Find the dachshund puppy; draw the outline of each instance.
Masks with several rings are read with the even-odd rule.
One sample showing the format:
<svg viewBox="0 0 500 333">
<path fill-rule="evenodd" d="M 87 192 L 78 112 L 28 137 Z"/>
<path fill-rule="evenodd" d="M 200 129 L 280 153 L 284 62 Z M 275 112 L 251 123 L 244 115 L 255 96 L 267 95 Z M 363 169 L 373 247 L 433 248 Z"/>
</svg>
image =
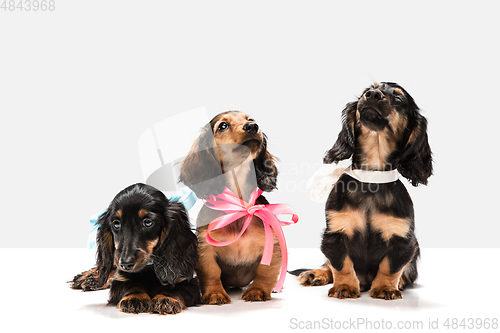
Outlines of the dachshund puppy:
<svg viewBox="0 0 500 333">
<path fill-rule="evenodd" d="M 256 122 L 247 115 L 236 111 L 229 111 L 215 116 L 204 128 L 181 166 L 180 181 L 189 186 L 201 199 L 220 194 L 226 187 L 247 202 L 251 193 L 257 186 L 264 191 L 271 191 L 276 188 L 277 169 L 275 165 L 275 157 L 267 151 L 267 139 Z M 231 287 L 244 287 L 252 283 L 242 294 L 242 298 L 247 301 L 265 301 L 271 299 L 271 291 L 277 282 L 281 265 L 281 254 L 279 245 L 275 235 L 273 257 L 270 266 L 260 264 L 265 242 L 263 222 L 254 216 L 248 228 L 239 240 L 229 245 L 221 247 L 209 245 L 206 240 L 208 224 L 225 213 L 203 206 L 197 218 L 197 229 L 199 248 L 199 260 L 195 270 L 200 281 L 202 295 L 201 302 L 205 304 L 225 304 L 231 302 L 226 290 Z M 242 228 L 244 217 L 223 228 L 213 231 L 209 234 L 217 241 L 226 241 L 234 239 Z M 256 204 L 269 204 L 265 197 L 261 196 L 257 199 Z"/>
<path fill-rule="evenodd" d="M 136 184 L 126 188 L 117 194 L 104 214 L 99 217 L 99 228 L 97 236 L 97 267 L 74 277 L 71 288 L 75 289 L 94 290 L 103 289 L 110 285 L 109 303 L 117 306 L 121 311 L 132 313 L 150 312 L 162 314 L 175 314 L 189 306 L 198 304 L 200 295 L 198 281 L 193 276 L 198 257 L 196 235 L 191 231 L 187 214 L 182 204 L 169 201 L 161 191 L 144 184 Z"/>
<path fill-rule="evenodd" d="M 328 295 L 337 298 L 358 298 L 361 291 L 370 291 L 370 297 L 389 300 L 402 298 L 401 290 L 413 284 L 417 277 L 417 261 L 420 251 L 414 231 L 414 210 L 412 201 L 405 187 L 399 179 L 388 183 L 375 183 L 361 182 L 345 172 L 331 190 L 326 205 L 326 227 L 323 237 L 321 249 L 327 258 L 324 268 L 302 272 L 298 278 L 303 285 L 323 285 L 334 281 Z M 325 155 L 324 163 L 338 162 L 352 157 L 352 170 L 387 171 L 396 169 L 415 186 L 426 183 L 432 172 L 432 157 L 427 135 L 427 123 L 413 99 L 402 87 L 394 83 L 385 82 L 368 87 L 357 101 L 347 104 L 342 113 L 343 127 L 334 145 Z"/>
</svg>

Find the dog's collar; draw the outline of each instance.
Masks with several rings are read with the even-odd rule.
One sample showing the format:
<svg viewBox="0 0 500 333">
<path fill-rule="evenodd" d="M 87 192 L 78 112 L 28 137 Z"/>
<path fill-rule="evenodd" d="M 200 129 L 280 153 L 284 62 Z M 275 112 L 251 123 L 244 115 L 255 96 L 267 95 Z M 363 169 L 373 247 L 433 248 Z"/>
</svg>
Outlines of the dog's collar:
<svg viewBox="0 0 500 333">
<path fill-rule="evenodd" d="M 344 170 L 344 173 L 347 174 L 357 180 L 364 183 L 373 183 L 380 184 L 389 183 L 397 181 L 401 177 L 397 169 L 392 170 L 388 171 L 373 171 L 369 170 L 353 169 L 351 165 Z"/>
<path fill-rule="evenodd" d="M 315 172 L 315 174 L 307 181 L 306 188 L 311 188 L 310 195 L 311 200 L 318 202 L 326 202 L 329 195 L 335 184 L 344 173 L 363 183 L 372 183 L 379 184 L 395 182 L 399 179 L 400 175 L 397 170 L 385 171 L 374 171 L 354 169 L 350 166 L 345 165 L 325 164 Z"/>
</svg>

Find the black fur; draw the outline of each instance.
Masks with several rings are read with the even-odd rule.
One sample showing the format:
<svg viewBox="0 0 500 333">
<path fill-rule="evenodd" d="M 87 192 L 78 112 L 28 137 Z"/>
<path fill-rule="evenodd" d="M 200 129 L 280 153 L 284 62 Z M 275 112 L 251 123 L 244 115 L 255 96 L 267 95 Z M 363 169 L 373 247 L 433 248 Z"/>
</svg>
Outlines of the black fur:
<svg viewBox="0 0 500 333">
<path fill-rule="evenodd" d="M 334 186 L 325 205 L 326 215 L 326 227 L 323 237 L 321 249 L 329 261 L 321 270 L 296 271 L 303 284 L 307 285 L 332 282 L 332 274 L 327 274 L 332 267 L 333 278 L 342 271 L 347 257 L 351 260 L 356 277 L 347 279 L 349 286 L 335 284 L 328 295 L 340 298 L 359 296 L 359 291 L 371 290 L 370 295 L 375 298 L 395 299 L 403 297 L 399 291 L 413 284 L 417 277 L 417 262 L 420 252 L 415 233 L 415 227 L 413 203 L 406 189 L 401 181 L 383 184 L 363 183 L 344 173 Z M 359 100 L 347 104 L 342 112 L 342 128 L 333 147 L 325 153 L 324 163 L 335 163 L 352 157 L 352 168 L 377 171 L 397 170 L 415 186 L 427 183 L 428 178 L 432 175 L 432 155 L 427 136 L 427 122 L 412 97 L 400 86 L 395 83 L 386 82 L 366 88 Z M 393 274 L 395 278 L 387 279 L 389 285 L 380 290 L 385 274 Z M 382 268 L 386 272 L 377 279 L 375 291 L 372 284 Z"/>
<path fill-rule="evenodd" d="M 386 161 L 386 170 L 391 170 L 397 168 L 400 173 L 411 182 L 413 186 L 417 186 L 421 184 L 427 185 L 427 181 L 433 172 L 431 147 L 428 143 L 427 128 L 427 120 L 421 115 L 419 107 L 405 89 L 395 83 L 383 83 L 383 87 L 388 91 L 397 88 L 403 92 L 402 100 L 397 102 L 393 100 L 393 104 L 401 115 L 407 118 L 408 122 L 404 130 L 404 134 L 397 144 L 397 148 Z M 361 168 L 360 158 L 363 153 L 359 150 L 362 148 L 358 141 L 359 127 L 358 120 L 356 118 L 356 113 L 358 106 L 358 101 L 347 104 L 342 112 L 342 128 L 335 143 L 331 149 L 326 152 L 323 160 L 325 164 L 337 163 L 342 160 L 348 159 L 352 157 L 354 168 Z M 366 88 L 363 95 L 371 88 Z M 412 136 L 412 142 L 408 142 Z"/>
<path fill-rule="evenodd" d="M 148 185 L 142 184 L 135 184 L 119 192 L 110 204 L 107 210 L 98 220 L 99 227 L 97 238 L 97 257 L 96 268 L 74 277 L 72 289 L 96 290 L 111 285 L 109 304 L 118 305 L 123 312 L 143 312 L 174 313 L 179 312 L 182 308 L 199 303 L 200 292 L 197 279 L 192 278 L 198 257 L 197 248 L 197 238 L 190 228 L 188 216 L 182 204 L 169 201 L 162 192 Z"/>
</svg>

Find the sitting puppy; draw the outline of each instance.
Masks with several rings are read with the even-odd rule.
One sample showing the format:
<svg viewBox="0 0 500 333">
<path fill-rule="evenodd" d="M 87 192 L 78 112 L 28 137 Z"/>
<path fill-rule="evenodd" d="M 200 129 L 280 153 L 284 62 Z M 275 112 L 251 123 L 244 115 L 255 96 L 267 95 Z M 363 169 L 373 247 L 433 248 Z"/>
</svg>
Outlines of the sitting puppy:
<svg viewBox="0 0 500 333">
<path fill-rule="evenodd" d="M 161 191 L 144 184 L 136 184 L 126 188 L 116 195 L 104 214 L 99 217 L 99 228 L 97 236 L 97 267 L 74 277 L 72 285 L 72 289 L 97 290 L 110 286 L 109 304 L 117 305 L 121 311 L 132 313 L 150 312 L 162 314 L 175 314 L 189 306 L 198 304 L 200 295 L 198 281 L 193 279 L 194 269 L 198 258 L 196 237 L 190 228 L 188 217 L 183 205 L 176 202 L 170 202 Z"/>
<path fill-rule="evenodd" d="M 299 278 L 303 285 L 323 285 L 334 281 L 328 295 L 337 298 L 358 298 L 361 291 L 370 290 L 370 297 L 389 300 L 402 298 L 401 290 L 413 284 L 417 277 L 417 260 L 420 252 L 414 229 L 414 210 L 412 201 L 402 182 L 397 179 L 397 170 L 415 186 L 426 183 L 432 172 L 432 159 L 427 137 L 427 123 L 413 99 L 402 87 L 394 83 L 379 83 L 367 88 L 357 101 L 347 104 L 343 112 L 343 126 L 336 142 L 323 158 L 325 163 L 337 162 L 352 157 L 352 172 L 388 171 L 396 174 L 396 179 L 387 183 L 362 182 L 348 173 L 344 173 L 332 189 L 326 203 L 326 227 L 323 237 L 321 248 L 328 260 L 322 269 L 302 272 Z"/>
<path fill-rule="evenodd" d="M 267 140 L 256 122 L 247 115 L 236 111 L 229 111 L 216 116 L 206 125 L 181 166 L 180 181 L 189 186 L 201 199 L 220 194 L 226 187 L 247 202 L 251 193 L 257 186 L 264 191 L 271 191 L 276 188 L 276 179 L 278 172 L 275 165 L 275 158 L 267 150 Z M 201 302 L 205 304 L 225 304 L 231 302 L 225 288 L 246 286 L 253 282 L 242 294 L 242 298 L 247 301 L 265 301 L 271 299 L 271 293 L 278 280 L 281 264 L 281 254 L 279 245 L 275 235 L 273 257 L 270 266 L 260 264 L 265 242 L 263 222 L 254 216 L 248 228 L 236 242 L 226 246 L 218 247 L 208 244 L 206 240 L 208 224 L 225 213 L 203 206 L 197 218 L 197 228 L 199 247 L 199 260 L 195 270 L 200 281 L 202 295 Z M 218 241 L 233 240 L 242 228 L 244 217 L 227 226 L 211 232 L 211 237 Z M 265 197 L 261 196 L 257 199 L 256 204 L 269 204 Z"/>
</svg>

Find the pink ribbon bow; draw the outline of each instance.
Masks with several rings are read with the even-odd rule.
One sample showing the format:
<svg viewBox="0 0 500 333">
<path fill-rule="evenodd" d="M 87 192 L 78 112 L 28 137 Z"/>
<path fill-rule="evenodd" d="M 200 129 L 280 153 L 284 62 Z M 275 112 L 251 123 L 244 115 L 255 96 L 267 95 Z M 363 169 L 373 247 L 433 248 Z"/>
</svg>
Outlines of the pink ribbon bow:
<svg viewBox="0 0 500 333">
<path fill-rule="evenodd" d="M 250 223 L 254 215 L 260 218 L 264 224 L 265 236 L 265 243 L 262 258 L 260 263 L 266 265 L 270 265 L 272 260 L 274 243 L 273 238 L 273 230 L 276 235 L 280 245 L 282 260 L 281 271 L 279 279 L 274 289 L 275 292 L 280 292 L 283 286 L 287 270 L 287 262 L 288 260 L 286 243 L 283 231 L 281 227 L 297 223 L 298 217 L 290 206 L 282 204 L 255 205 L 256 199 L 264 192 L 257 187 L 250 196 L 248 203 L 241 199 L 226 187 L 222 193 L 215 197 L 213 196 L 207 199 L 205 205 L 212 209 L 222 211 L 228 214 L 215 219 L 209 224 L 206 237 L 207 242 L 214 246 L 226 246 L 233 243 L 239 239 L 246 230 Z M 212 239 L 209 233 L 214 230 L 222 228 L 234 222 L 243 216 L 247 216 L 240 232 L 233 240 L 220 242 Z M 292 214 L 291 221 L 281 221 L 275 216 L 278 214 Z"/>
</svg>

